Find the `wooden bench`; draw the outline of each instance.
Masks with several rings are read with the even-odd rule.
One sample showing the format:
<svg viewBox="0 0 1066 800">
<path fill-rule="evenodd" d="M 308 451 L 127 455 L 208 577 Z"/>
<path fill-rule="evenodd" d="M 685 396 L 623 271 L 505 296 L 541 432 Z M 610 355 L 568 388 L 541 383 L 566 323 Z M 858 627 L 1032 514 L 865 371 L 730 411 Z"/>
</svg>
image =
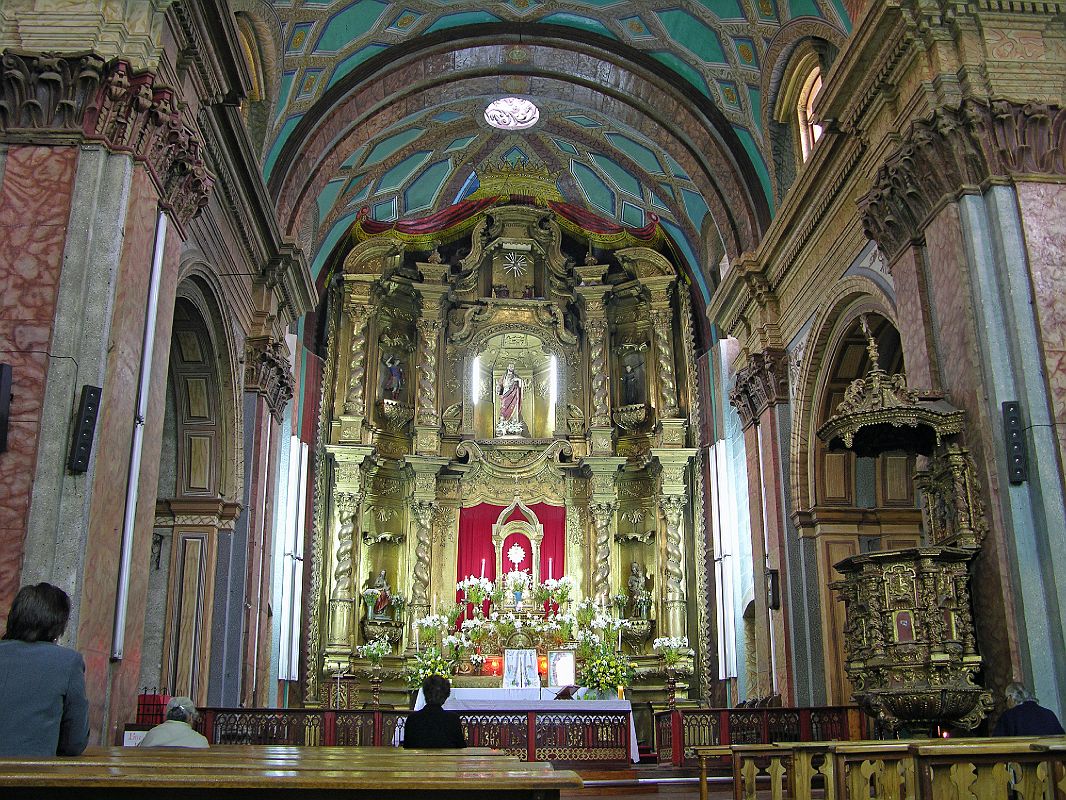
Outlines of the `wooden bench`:
<svg viewBox="0 0 1066 800">
<path fill-rule="evenodd" d="M 205 800 L 305 798 L 323 800 L 385 798 L 447 800 L 470 797 L 497 800 L 554 800 L 562 789 L 581 788 L 581 779 L 572 771 L 556 770 L 546 763 L 526 764 L 514 757 L 482 749 L 405 751 L 388 748 L 366 748 L 271 746 L 261 747 L 244 745 L 198 749 L 162 748 L 92 748 L 80 757 L 59 759 L 0 758 L 0 795 L 7 800 L 36 800 L 42 797 L 76 800 L 143 798 L 150 800 Z"/>
</svg>

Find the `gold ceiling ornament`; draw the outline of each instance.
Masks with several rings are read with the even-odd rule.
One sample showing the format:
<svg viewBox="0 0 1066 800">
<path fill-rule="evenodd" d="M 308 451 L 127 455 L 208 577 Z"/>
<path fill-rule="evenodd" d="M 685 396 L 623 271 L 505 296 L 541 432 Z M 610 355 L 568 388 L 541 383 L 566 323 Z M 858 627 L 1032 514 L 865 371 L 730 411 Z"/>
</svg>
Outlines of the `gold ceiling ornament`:
<svg viewBox="0 0 1066 800">
<path fill-rule="evenodd" d="M 836 413 L 820 426 L 816 434 L 830 447 L 838 442 L 861 456 L 871 456 L 893 449 L 910 449 L 927 456 L 941 446 L 945 438 L 963 432 L 965 424 L 965 412 L 954 407 L 938 395 L 909 388 L 904 373 L 890 374 L 880 367 L 878 348 L 865 315 L 861 315 L 860 323 L 867 338 L 867 350 L 871 366 L 865 377 L 852 381 L 836 409 Z"/>
<path fill-rule="evenodd" d="M 504 160 L 495 163 L 487 164 L 476 170 L 479 186 L 477 190 L 470 195 L 470 199 L 508 195 L 528 196 L 548 200 L 563 201 L 563 197 L 548 166 L 540 162 L 517 161 L 513 163 Z"/>
<path fill-rule="evenodd" d="M 834 566 L 844 577 L 830 584 L 846 605 L 844 640 L 847 659 L 845 669 L 854 686 L 854 698 L 863 710 L 880 720 L 890 731 L 918 731 L 936 724 L 949 724 L 973 730 L 993 707 L 991 693 L 973 682 L 983 660 L 977 653 L 969 596 L 969 564 L 976 550 L 950 547 L 932 547 L 868 553 L 850 557 Z"/>
</svg>

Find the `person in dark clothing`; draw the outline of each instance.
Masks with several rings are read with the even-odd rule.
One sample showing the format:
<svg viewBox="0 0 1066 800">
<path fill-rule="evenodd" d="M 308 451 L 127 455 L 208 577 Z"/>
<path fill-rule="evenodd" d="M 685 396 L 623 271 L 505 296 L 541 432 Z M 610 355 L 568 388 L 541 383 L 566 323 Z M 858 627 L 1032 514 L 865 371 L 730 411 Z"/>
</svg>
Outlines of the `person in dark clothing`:
<svg viewBox="0 0 1066 800">
<path fill-rule="evenodd" d="M 403 745 L 405 749 L 420 748 L 463 748 L 467 746 L 459 715 L 454 712 L 443 710 L 442 706 L 449 696 L 451 688 L 450 683 L 446 678 L 435 675 L 426 677 L 422 687 L 425 703 L 424 707 L 408 716 L 405 724 Z"/>
<path fill-rule="evenodd" d="M 998 720 L 993 731 L 992 736 L 1047 736 L 1064 735 L 1064 730 L 1059 720 L 1053 711 L 1038 704 L 1035 696 L 1021 683 L 1011 683 L 1005 691 L 1008 708 Z"/>
<path fill-rule="evenodd" d="M 88 704 L 85 693 L 85 666 L 82 656 L 75 650 L 58 645 L 56 641 L 64 632 L 70 615 L 70 599 L 64 591 L 46 582 L 22 587 L 12 605 L 0 646 L 0 757 L 32 757 L 76 756 L 83 752 L 88 742 Z"/>
</svg>

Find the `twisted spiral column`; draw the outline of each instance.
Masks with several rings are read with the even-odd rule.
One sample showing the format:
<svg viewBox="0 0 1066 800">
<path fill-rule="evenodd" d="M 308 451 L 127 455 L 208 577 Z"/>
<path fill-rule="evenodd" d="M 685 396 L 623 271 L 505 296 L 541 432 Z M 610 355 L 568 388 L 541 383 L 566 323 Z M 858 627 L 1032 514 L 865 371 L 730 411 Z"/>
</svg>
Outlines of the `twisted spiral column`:
<svg viewBox="0 0 1066 800">
<path fill-rule="evenodd" d="M 652 313 L 654 337 L 656 347 L 657 373 L 662 409 L 662 417 L 667 418 L 674 418 L 678 416 L 677 389 L 673 363 L 673 351 L 671 337 L 672 315 L 669 309 L 656 309 Z"/>
<path fill-rule="evenodd" d="M 350 640 L 353 605 L 353 572 L 352 568 L 353 534 L 356 527 L 359 507 L 362 498 L 361 493 L 339 492 L 334 496 L 340 520 L 337 537 L 337 551 L 333 577 L 333 588 L 330 604 L 330 644 L 334 646 L 347 646 Z"/>
<path fill-rule="evenodd" d="M 352 327 L 349 351 L 348 376 L 348 383 L 343 412 L 347 415 L 356 415 L 362 413 L 363 407 L 366 367 L 366 354 L 368 325 L 370 317 L 370 306 L 359 303 L 345 303 L 345 311 Z"/>
<path fill-rule="evenodd" d="M 608 387 L 609 366 L 607 362 L 607 320 L 596 318 L 588 321 L 586 328 L 590 349 L 591 394 L 592 406 L 592 425 L 599 427 L 610 426 L 610 411 L 608 405 L 609 392 Z"/>
<path fill-rule="evenodd" d="M 664 632 L 667 636 L 685 636 L 684 595 L 684 573 L 682 568 L 683 550 L 681 529 L 685 504 L 685 497 L 668 494 L 660 499 L 660 506 L 666 522 L 665 553 L 664 573 L 665 577 L 665 589 L 664 596 L 666 608 Z"/>
<path fill-rule="evenodd" d="M 614 502 L 602 501 L 594 501 L 589 504 L 589 508 L 595 530 L 594 549 L 594 566 L 592 591 L 594 599 L 599 603 L 609 606 L 610 596 L 610 586 L 611 524 L 616 506 Z"/>
<path fill-rule="evenodd" d="M 411 505 L 416 522 L 415 561 L 413 568 L 412 597 L 412 607 L 428 607 L 429 602 L 428 597 L 430 578 L 431 544 L 431 532 L 435 503 L 428 501 L 417 501 Z"/>
<path fill-rule="evenodd" d="M 436 388 L 439 332 L 442 326 L 441 320 L 422 317 L 417 322 L 419 341 L 417 401 L 416 425 L 435 425 L 438 421 L 436 402 Z"/>
</svg>

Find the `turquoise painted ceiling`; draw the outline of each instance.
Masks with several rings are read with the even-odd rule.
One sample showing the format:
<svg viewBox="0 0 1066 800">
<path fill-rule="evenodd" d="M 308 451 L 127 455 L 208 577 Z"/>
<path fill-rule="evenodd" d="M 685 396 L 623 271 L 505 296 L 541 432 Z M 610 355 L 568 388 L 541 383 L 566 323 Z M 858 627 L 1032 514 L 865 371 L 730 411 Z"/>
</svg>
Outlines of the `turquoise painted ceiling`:
<svg viewBox="0 0 1066 800">
<path fill-rule="evenodd" d="M 476 34 L 478 25 L 505 23 L 509 32 L 550 33 L 554 40 L 571 38 L 578 50 L 584 41 L 625 52 L 640 51 L 648 68 L 661 74 L 694 99 L 704 98 L 718 109 L 742 146 L 770 206 L 769 147 L 762 130 L 761 70 L 767 46 L 782 24 L 796 17 L 818 17 L 842 29 L 849 28 L 842 0 L 689 0 L 668 2 L 611 0 L 472 2 L 465 0 L 414 0 L 397 4 L 375 0 L 274 0 L 284 50 L 279 94 L 264 150 L 263 174 L 269 179 L 285 146 L 302 119 L 313 117 L 324 94 L 364 62 L 386 63 L 390 48 L 406 47 L 425 35 L 444 41 L 454 29 L 458 49 L 461 35 Z M 397 121 L 349 157 L 317 194 L 316 263 L 364 206 L 379 221 L 420 215 L 459 200 L 477 188 L 473 174 L 477 165 L 501 159 L 547 163 L 565 200 L 636 227 L 657 214 L 696 268 L 708 203 L 688 174 L 660 147 L 625 124 L 593 110 L 520 92 L 541 106 L 541 122 L 527 131 L 507 133 L 490 128 L 481 116 L 486 104 L 498 96 L 469 96 L 419 112 Z"/>
<path fill-rule="evenodd" d="M 405 119 L 353 154 L 317 197 L 319 230 L 323 232 L 350 224 L 352 214 L 365 207 L 373 218 L 384 222 L 421 214 L 464 199 L 477 188 L 476 165 L 518 161 L 547 164 L 562 198 L 630 226 L 639 228 L 657 216 L 694 263 L 700 229 L 709 208 L 688 175 L 667 153 L 643 135 L 588 109 L 558 102 L 541 103 L 541 122 L 530 130 L 514 132 L 495 130 L 480 118 L 491 97 L 474 97 L 433 108 Z M 471 119 L 480 121 L 471 133 Z"/>
</svg>

